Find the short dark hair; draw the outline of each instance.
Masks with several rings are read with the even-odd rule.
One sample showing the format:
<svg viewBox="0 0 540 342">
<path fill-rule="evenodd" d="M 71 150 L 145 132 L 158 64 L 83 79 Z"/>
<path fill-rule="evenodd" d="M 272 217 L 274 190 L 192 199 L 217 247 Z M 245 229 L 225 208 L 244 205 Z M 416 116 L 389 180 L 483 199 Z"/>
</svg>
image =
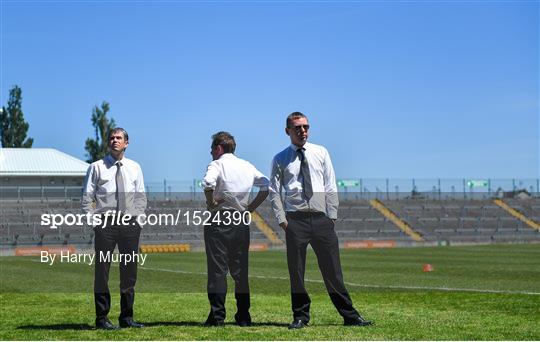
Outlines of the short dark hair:
<svg viewBox="0 0 540 342">
<path fill-rule="evenodd" d="M 212 148 L 214 148 L 218 146 L 219 145 L 223 147 L 225 153 L 234 153 L 236 147 L 236 143 L 234 137 L 229 132 L 221 131 L 212 135 Z"/>
<path fill-rule="evenodd" d="M 297 111 L 288 115 L 286 121 L 286 126 L 287 128 L 291 128 L 292 121 L 299 118 L 306 118 L 307 120 L 307 116 L 302 113 L 298 111 Z"/>
<path fill-rule="evenodd" d="M 111 136 L 115 133 L 119 133 L 119 132 L 123 134 L 125 141 L 129 141 L 129 136 L 127 132 L 124 128 L 118 127 L 114 128 L 112 128 L 109 132 L 108 136 L 108 140 L 110 140 Z"/>
</svg>

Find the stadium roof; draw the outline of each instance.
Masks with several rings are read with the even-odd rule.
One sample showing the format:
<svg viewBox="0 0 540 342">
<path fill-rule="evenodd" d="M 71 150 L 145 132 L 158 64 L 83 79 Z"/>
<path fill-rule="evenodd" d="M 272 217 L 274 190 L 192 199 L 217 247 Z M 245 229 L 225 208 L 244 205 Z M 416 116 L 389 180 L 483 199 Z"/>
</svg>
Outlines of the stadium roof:
<svg viewBox="0 0 540 342">
<path fill-rule="evenodd" d="M 0 176 L 85 176 L 89 164 L 76 158 L 52 148 L 0 148 Z"/>
</svg>

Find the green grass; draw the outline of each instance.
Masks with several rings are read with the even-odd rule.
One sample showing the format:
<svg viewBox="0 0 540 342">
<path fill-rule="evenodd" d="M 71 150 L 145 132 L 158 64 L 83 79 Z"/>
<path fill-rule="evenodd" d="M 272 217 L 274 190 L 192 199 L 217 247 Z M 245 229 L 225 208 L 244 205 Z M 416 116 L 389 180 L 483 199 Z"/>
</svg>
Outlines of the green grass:
<svg viewBox="0 0 540 342">
<path fill-rule="evenodd" d="M 208 314 L 208 304 L 205 292 L 205 255 L 201 253 L 148 255 L 146 264 L 139 269 L 134 318 L 148 325 L 143 329 L 128 329 L 110 332 L 93 330 L 94 309 L 92 292 L 93 266 L 65 263 L 48 266 L 31 257 L 0 257 L 0 340 L 7 340 L 221 340 L 503 340 L 540 340 L 540 245 L 493 245 L 488 246 L 413 248 L 341 251 L 345 279 L 356 307 L 367 318 L 377 322 L 373 327 L 345 327 L 325 292 L 313 253 L 309 253 L 306 275 L 308 289 L 312 298 L 312 319 L 309 327 L 299 331 L 290 331 L 285 327 L 291 320 L 288 275 L 284 251 L 259 252 L 250 254 L 253 328 L 240 328 L 229 323 L 223 328 L 204 328 L 200 326 Z M 118 315 L 119 305 L 117 266 L 112 265 L 110 285 L 113 306 L 110 318 L 114 321 Z M 229 296 L 227 302 L 228 322 L 232 323 L 235 307 L 234 296 Z M 436 271 L 429 273 L 421 272 L 424 263 L 431 263 Z"/>
</svg>

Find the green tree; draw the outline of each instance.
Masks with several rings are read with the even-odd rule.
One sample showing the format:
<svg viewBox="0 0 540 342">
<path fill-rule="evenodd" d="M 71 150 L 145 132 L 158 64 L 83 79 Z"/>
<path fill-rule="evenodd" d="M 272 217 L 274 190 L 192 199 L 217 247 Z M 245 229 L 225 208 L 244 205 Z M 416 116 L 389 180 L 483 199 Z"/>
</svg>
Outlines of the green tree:
<svg viewBox="0 0 540 342">
<path fill-rule="evenodd" d="M 10 90 L 7 108 L 3 107 L 0 116 L 0 131 L 2 147 L 19 147 L 28 148 L 32 147 L 33 142 L 33 138 L 27 138 L 27 132 L 29 128 L 29 124 L 25 121 L 22 109 L 22 89 L 16 85 Z"/>
<path fill-rule="evenodd" d="M 108 152 L 108 135 L 111 129 L 115 128 L 115 123 L 114 119 L 108 119 L 107 114 L 110 109 L 109 103 L 105 101 L 101 105 L 100 109 L 97 105 L 93 108 L 91 120 L 95 131 L 95 139 L 89 138 L 86 140 L 85 147 L 88 156 L 87 162 L 91 163 L 100 159 L 106 156 Z"/>
</svg>

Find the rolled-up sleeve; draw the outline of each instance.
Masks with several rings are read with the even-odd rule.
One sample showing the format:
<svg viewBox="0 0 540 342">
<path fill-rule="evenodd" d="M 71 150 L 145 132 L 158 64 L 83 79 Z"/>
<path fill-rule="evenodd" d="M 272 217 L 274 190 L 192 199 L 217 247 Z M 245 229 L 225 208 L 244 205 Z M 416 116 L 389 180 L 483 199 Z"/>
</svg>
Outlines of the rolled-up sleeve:
<svg viewBox="0 0 540 342">
<path fill-rule="evenodd" d="M 263 174 L 253 166 L 254 181 L 253 184 L 254 186 L 259 188 L 260 191 L 267 191 L 269 187 L 269 179 Z"/>
<path fill-rule="evenodd" d="M 206 173 L 202 181 L 202 185 L 205 191 L 206 190 L 215 190 L 216 185 L 219 175 L 219 167 L 216 161 L 213 161 L 208 165 Z"/>
</svg>

